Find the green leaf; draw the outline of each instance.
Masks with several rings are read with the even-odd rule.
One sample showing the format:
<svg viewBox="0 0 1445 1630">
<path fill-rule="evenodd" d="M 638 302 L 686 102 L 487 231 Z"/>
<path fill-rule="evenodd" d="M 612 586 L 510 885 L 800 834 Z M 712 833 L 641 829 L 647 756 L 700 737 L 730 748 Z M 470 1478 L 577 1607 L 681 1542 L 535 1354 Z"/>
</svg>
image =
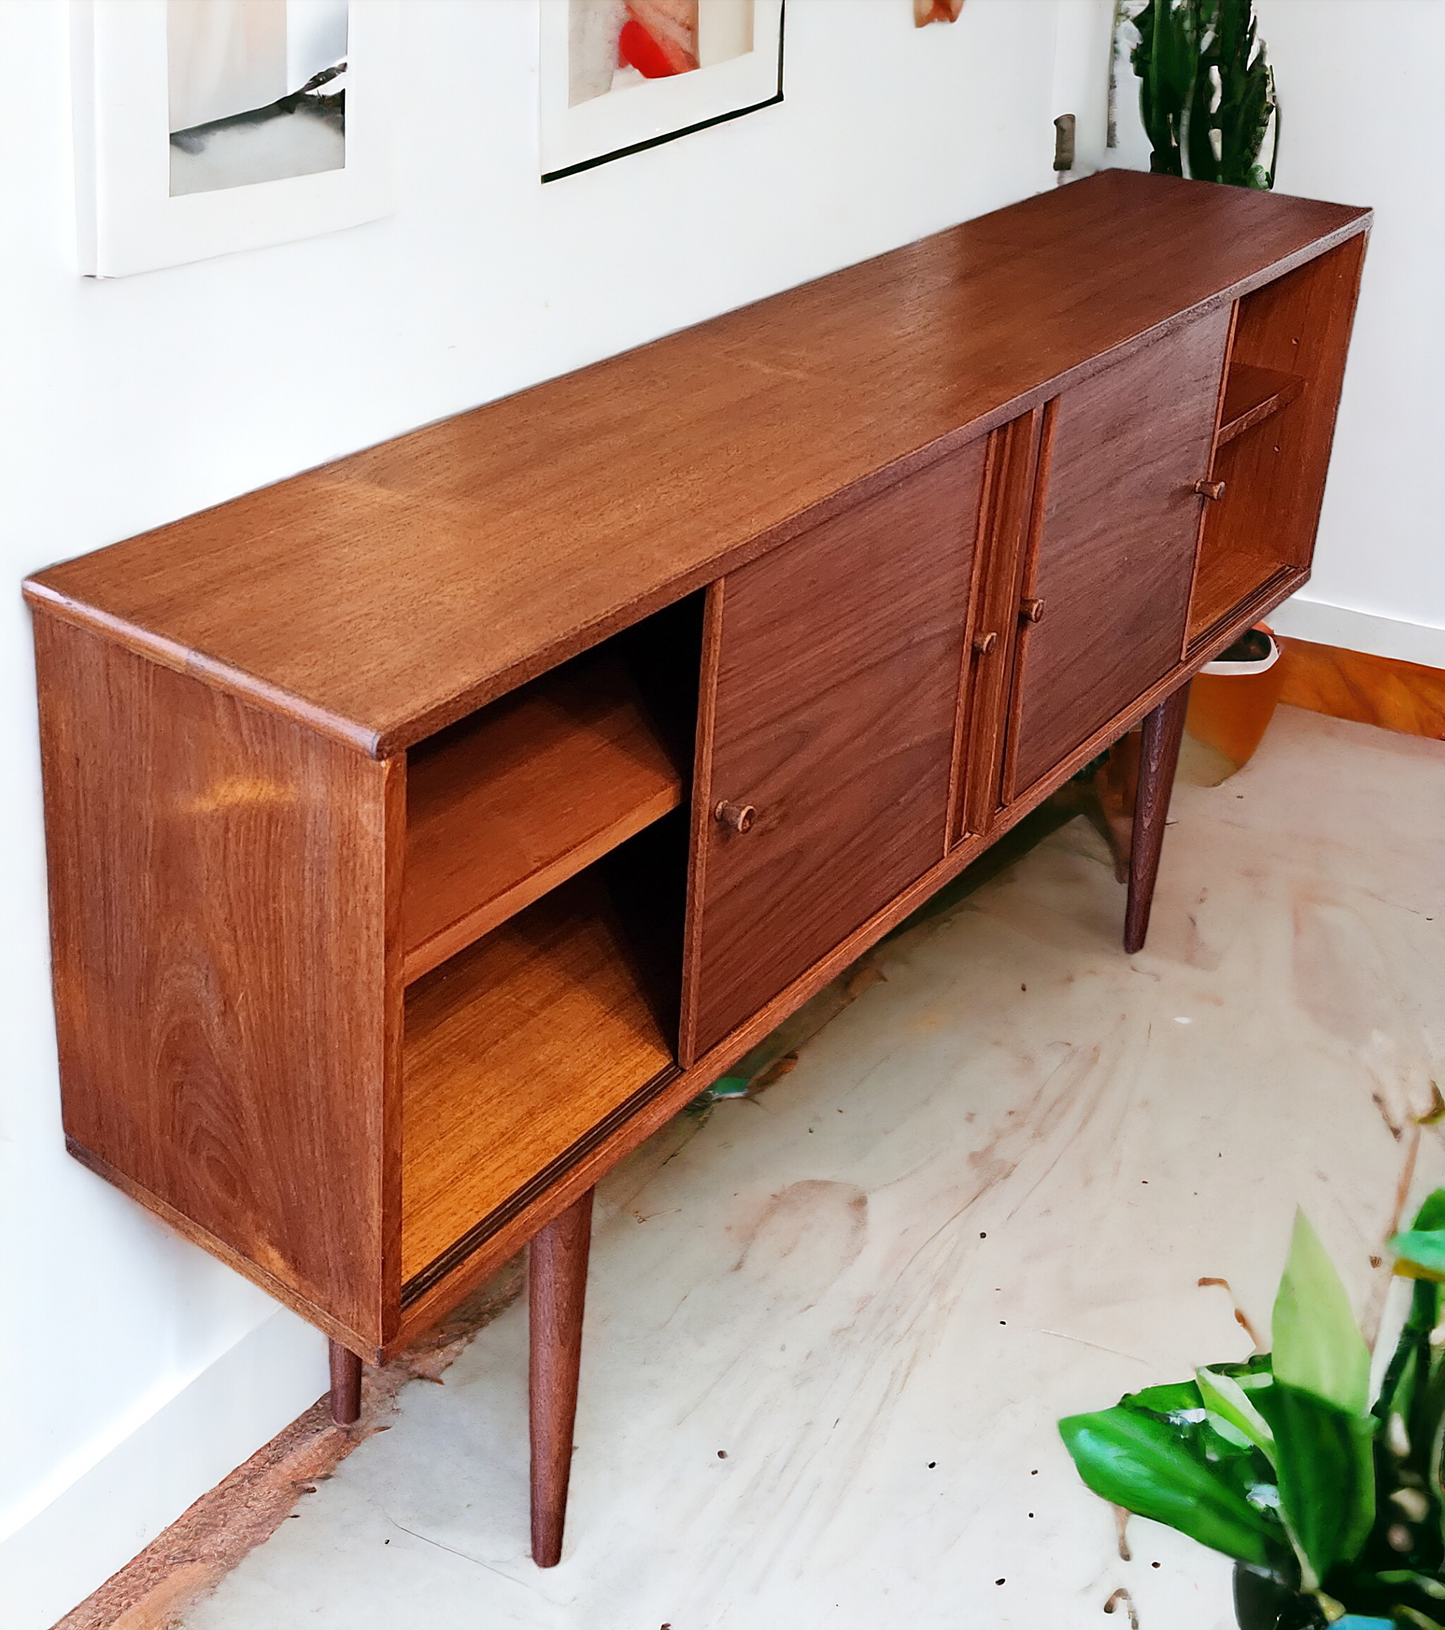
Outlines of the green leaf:
<svg viewBox="0 0 1445 1630">
<path fill-rule="evenodd" d="M 1439 1321 L 1440 1286 L 1435 1282 L 1416 1279 L 1412 1288 L 1411 1308 L 1385 1372 L 1373 1412 L 1384 1422 L 1393 1413 L 1399 1414 L 1413 1435 L 1420 1425 L 1414 1419 L 1417 1394 L 1428 1382 L 1431 1361 L 1430 1334 Z"/>
<path fill-rule="evenodd" d="M 1302 1209 L 1297 1214 L 1290 1253 L 1276 1299 L 1273 1316 L 1273 1373 L 1277 1380 L 1306 1391 L 1354 1415 L 1365 1415 L 1369 1400 L 1370 1352 L 1355 1322 L 1343 1284 Z"/>
<path fill-rule="evenodd" d="M 1277 1353 L 1274 1385 L 1255 1394 L 1255 1402 L 1273 1431 L 1281 1515 L 1297 1553 L 1306 1590 L 1315 1590 L 1336 1563 L 1353 1561 L 1370 1532 L 1375 1514 L 1375 1483 L 1372 1440 L 1377 1420 L 1341 1409 L 1319 1396 L 1285 1381 L 1279 1374 Z"/>
<path fill-rule="evenodd" d="M 1445 1600 L 1445 1581 L 1415 1571 L 1402 1569 L 1379 1572 L 1376 1577 L 1381 1581 L 1388 1584 L 1405 1584 L 1421 1590 L 1424 1594 L 1438 1600 Z"/>
<path fill-rule="evenodd" d="M 1215 91 L 1211 70 L 1218 65 L 1218 40 L 1217 19 L 1212 13 L 1217 10 L 1218 0 L 1208 0 L 1202 5 L 1196 0 L 1196 56 L 1186 124 L 1187 172 L 1192 179 L 1214 182 L 1222 180 L 1219 161 L 1214 151 L 1212 103 Z"/>
<path fill-rule="evenodd" d="M 1198 1381 L 1163 1384 L 1121 1398 L 1119 1408 L 1145 1412 L 1175 1428 L 1180 1442 L 1198 1462 L 1213 1463 L 1251 1461 L 1256 1453 L 1256 1444 L 1222 1417 L 1209 1411 Z M 1230 1464 L 1225 1468 L 1230 1486 L 1248 1498 L 1264 1481 L 1272 1484 L 1273 1472 L 1264 1458 L 1258 1466 Z"/>
<path fill-rule="evenodd" d="M 1396 1255 L 1395 1273 L 1403 1277 L 1440 1281 L 1445 1279 L 1445 1229 L 1422 1229 L 1416 1228 L 1394 1236 L 1389 1242 L 1389 1249 Z"/>
<path fill-rule="evenodd" d="M 1136 1514 L 1166 1524 L 1205 1545 L 1234 1558 L 1263 1567 L 1270 1560 L 1277 1528 L 1182 1441 L 1179 1428 L 1142 1410 L 1121 1406 L 1109 1410 L 1066 1418 L 1059 1423 L 1060 1432 L 1085 1484 L 1098 1495 Z"/>
<path fill-rule="evenodd" d="M 1445 1230 L 1445 1187 L 1432 1192 L 1422 1204 L 1411 1225 L 1412 1230 L 1429 1231 Z"/>
<path fill-rule="evenodd" d="M 1192 1414 L 1198 1419 L 1202 1419 L 1205 1405 L 1199 1386 L 1193 1381 L 1163 1384 L 1145 1389 L 1137 1393 L 1127 1395 L 1121 1400 L 1120 1407 L 1147 1410 L 1157 1415 L 1172 1419 L 1177 1424 L 1182 1417 Z"/>
<path fill-rule="evenodd" d="M 1202 1368 L 1196 1372 L 1198 1385 L 1205 1407 L 1211 1414 L 1219 1416 L 1273 1462 L 1274 1439 L 1269 1426 L 1237 1379 L 1216 1369 Z"/>
<path fill-rule="evenodd" d="M 1133 21 L 1140 38 L 1131 55 L 1131 62 L 1140 80 L 1141 121 L 1151 144 L 1150 168 L 1154 173 L 1183 174 L 1181 140 L 1185 109 L 1189 104 L 1197 71 L 1198 0 L 1150 0 Z"/>
</svg>

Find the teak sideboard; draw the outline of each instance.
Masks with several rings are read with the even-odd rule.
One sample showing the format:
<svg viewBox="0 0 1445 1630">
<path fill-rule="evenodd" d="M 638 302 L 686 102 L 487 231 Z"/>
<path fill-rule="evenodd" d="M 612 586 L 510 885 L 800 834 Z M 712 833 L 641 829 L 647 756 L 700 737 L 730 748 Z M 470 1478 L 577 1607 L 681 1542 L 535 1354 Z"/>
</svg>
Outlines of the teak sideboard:
<svg viewBox="0 0 1445 1630">
<path fill-rule="evenodd" d="M 76 1157 L 312 1321 L 332 1338 L 333 1412 L 356 1417 L 361 1363 L 394 1355 L 530 1239 L 534 1554 L 545 1565 L 560 1556 L 593 1188 L 600 1176 L 782 1019 L 1122 733 L 1145 722 L 1125 943 L 1142 946 L 1190 677 L 1308 576 L 1369 224 L 1363 209 L 1115 171 L 1056 190 L 575 373 L 38 574 L 25 584 L 34 619 L 44 769 L 55 998 L 67 1144 Z"/>
</svg>

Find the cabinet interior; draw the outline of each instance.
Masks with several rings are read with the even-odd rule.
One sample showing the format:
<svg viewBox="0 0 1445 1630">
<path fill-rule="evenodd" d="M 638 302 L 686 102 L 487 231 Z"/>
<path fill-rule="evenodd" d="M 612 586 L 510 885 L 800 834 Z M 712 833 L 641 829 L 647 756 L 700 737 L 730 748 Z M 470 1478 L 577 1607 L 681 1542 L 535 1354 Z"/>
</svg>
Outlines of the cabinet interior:
<svg viewBox="0 0 1445 1630">
<path fill-rule="evenodd" d="M 1202 645 L 1253 598 L 1265 600 L 1310 562 L 1353 308 L 1352 284 L 1358 280 L 1364 240 L 1355 238 L 1239 300 L 1211 469 L 1212 480 L 1225 483 L 1223 497 L 1206 505 L 1187 631 L 1188 649 Z"/>
<path fill-rule="evenodd" d="M 402 1279 L 413 1296 L 465 1251 L 468 1236 L 553 1166 L 675 1063 L 687 854 L 687 814 L 701 641 L 701 597 L 694 595 L 420 743 L 408 756 L 406 852 L 403 891 Z"/>
</svg>

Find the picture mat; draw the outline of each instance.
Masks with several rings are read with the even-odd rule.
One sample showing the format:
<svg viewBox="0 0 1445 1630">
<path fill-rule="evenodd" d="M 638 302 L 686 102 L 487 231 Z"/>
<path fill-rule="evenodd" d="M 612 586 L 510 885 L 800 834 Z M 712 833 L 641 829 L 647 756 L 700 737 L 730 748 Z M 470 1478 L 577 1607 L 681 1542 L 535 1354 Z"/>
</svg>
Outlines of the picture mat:
<svg viewBox="0 0 1445 1630">
<path fill-rule="evenodd" d="M 397 0 L 354 0 L 350 8 L 345 168 L 213 191 L 170 196 L 167 0 L 71 0 L 78 236 L 82 271 L 94 276 L 122 276 L 322 234 L 381 217 L 392 210 L 390 68 L 399 38 Z"/>
<path fill-rule="evenodd" d="M 753 50 L 744 56 L 591 98 L 569 107 L 569 0 L 542 0 L 540 11 L 541 168 L 543 181 L 553 180 L 782 100 L 783 0 L 755 0 Z"/>
</svg>

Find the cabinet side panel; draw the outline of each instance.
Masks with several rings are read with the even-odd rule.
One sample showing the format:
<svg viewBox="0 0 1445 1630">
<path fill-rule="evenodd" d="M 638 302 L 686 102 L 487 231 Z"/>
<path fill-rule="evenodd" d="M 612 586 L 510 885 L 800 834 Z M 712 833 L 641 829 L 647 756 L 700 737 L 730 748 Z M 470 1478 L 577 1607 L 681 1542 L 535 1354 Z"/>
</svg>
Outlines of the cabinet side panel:
<svg viewBox="0 0 1445 1630">
<path fill-rule="evenodd" d="M 387 902 L 385 888 L 386 766 L 40 612 L 35 620 L 47 826 L 54 986 L 65 1128 L 69 1140 L 216 1240 L 368 1342 L 385 1339 L 382 1294 Z"/>
</svg>

